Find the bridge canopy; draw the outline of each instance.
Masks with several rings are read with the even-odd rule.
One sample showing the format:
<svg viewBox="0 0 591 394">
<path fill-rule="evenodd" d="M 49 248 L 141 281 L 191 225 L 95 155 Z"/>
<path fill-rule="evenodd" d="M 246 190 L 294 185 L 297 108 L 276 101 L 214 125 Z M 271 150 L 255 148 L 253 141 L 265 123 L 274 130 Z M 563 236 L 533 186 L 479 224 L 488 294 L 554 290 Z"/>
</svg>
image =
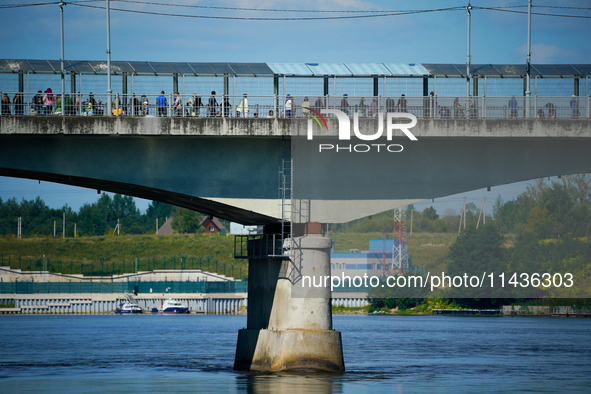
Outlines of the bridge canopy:
<svg viewBox="0 0 591 394">
<path fill-rule="evenodd" d="M 140 61 L 111 61 L 112 74 L 160 76 L 173 75 L 257 77 L 289 76 L 304 77 L 456 77 L 462 78 L 466 76 L 466 64 L 379 63 L 239 63 L 162 62 Z M 12 73 L 57 74 L 61 72 L 60 60 L 19 59 L 0 59 L 0 73 Z M 532 64 L 530 71 L 531 76 L 566 78 L 591 76 L 591 64 Z M 485 77 L 521 77 L 527 74 L 525 64 L 504 65 L 482 64 L 473 64 L 470 69 L 471 76 Z M 66 60 L 64 66 L 66 73 L 85 74 L 107 74 L 107 61 Z"/>
</svg>

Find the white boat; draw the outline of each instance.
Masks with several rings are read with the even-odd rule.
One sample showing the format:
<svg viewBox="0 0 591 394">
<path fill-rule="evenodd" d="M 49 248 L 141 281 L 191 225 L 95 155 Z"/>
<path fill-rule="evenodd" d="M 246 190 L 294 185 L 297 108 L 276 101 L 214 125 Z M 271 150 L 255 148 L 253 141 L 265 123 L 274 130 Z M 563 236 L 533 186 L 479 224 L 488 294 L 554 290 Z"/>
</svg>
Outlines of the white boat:
<svg viewBox="0 0 591 394">
<path fill-rule="evenodd" d="M 190 313 L 189 307 L 179 301 L 171 299 L 170 294 L 168 299 L 164 300 L 162 304 L 155 308 L 152 308 L 152 313 L 166 313 L 177 314 Z"/>
<path fill-rule="evenodd" d="M 126 301 L 122 303 L 121 302 L 119 306 L 116 310 L 115 313 L 119 314 L 136 313 L 143 313 L 143 311 L 141 307 L 136 303 L 134 301 L 131 297 L 132 296 L 127 295 L 126 297 Z"/>
</svg>

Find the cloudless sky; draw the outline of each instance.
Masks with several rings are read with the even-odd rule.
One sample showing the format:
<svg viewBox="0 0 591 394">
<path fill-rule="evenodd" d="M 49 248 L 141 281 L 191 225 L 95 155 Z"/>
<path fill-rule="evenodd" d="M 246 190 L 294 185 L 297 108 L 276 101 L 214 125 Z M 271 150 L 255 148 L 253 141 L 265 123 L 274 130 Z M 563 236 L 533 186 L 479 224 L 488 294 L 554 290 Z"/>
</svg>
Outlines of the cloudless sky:
<svg viewBox="0 0 591 394">
<path fill-rule="evenodd" d="M 251 0 L 233 1 L 146 0 L 139 2 L 111 1 L 111 36 L 112 60 L 208 62 L 364 62 L 421 63 L 466 63 L 467 22 L 466 10 L 436 12 L 354 19 L 295 21 L 228 20 L 166 16 L 122 12 L 114 9 L 214 17 L 261 18 L 333 17 L 360 14 L 312 12 L 306 13 L 261 11 L 267 9 L 319 11 L 376 11 L 369 14 L 378 14 L 388 10 L 429 10 L 468 5 L 466 1 L 430 0 L 400 1 L 319 0 Z M 47 0 L 0 0 L 0 59 L 60 59 L 59 8 L 57 4 L 16 8 L 2 8 L 11 4 L 31 4 L 51 2 Z M 472 63 L 512 64 L 525 62 L 527 35 L 527 15 L 474 8 L 472 12 Z M 532 19 L 532 63 L 591 63 L 591 19 L 534 15 Z M 73 1 L 64 7 L 65 31 L 65 58 L 71 60 L 106 60 L 106 13 L 104 9 L 87 8 L 82 6 L 104 7 L 105 1 Z M 57 208 L 67 204 L 77 211 L 82 204 L 98 200 L 97 191 L 42 182 L 0 177 L 0 197 L 4 200 L 13 197 L 31 199 L 39 195 L 50 207 Z M 480 207 L 482 197 L 487 197 L 487 206 L 491 207 L 499 192 L 505 200 L 511 199 L 524 190 L 524 182 L 513 185 L 493 188 L 492 192 L 478 191 L 436 200 L 435 208 L 441 213 L 449 207 L 459 212 L 463 195 Z M 534 12 L 579 16 L 591 16 L 591 0 L 533 0 Z M 527 6 L 527 0 L 473 0 L 474 7 Z M 258 11 L 186 7 L 182 5 L 253 8 Z M 136 204 L 144 212 L 149 201 L 136 199 Z M 541 8 L 545 6 L 589 8 L 585 9 Z M 149 2 L 173 4 L 178 6 L 155 6 Z M 432 205 L 429 201 L 416 205 L 420 209 Z M 527 11 L 527 7 L 509 8 L 513 11 Z"/>
</svg>

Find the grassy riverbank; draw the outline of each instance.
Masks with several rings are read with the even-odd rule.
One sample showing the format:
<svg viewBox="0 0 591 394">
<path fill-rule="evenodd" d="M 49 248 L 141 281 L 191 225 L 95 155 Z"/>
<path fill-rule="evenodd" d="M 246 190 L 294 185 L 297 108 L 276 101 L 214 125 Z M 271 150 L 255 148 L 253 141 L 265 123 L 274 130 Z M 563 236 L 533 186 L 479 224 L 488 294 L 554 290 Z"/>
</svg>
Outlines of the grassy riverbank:
<svg viewBox="0 0 591 394">
<path fill-rule="evenodd" d="M 42 256 L 46 256 L 49 271 L 66 273 L 103 274 L 134 272 L 137 258 L 138 271 L 157 269 L 199 269 L 231 275 L 232 265 L 234 266 L 234 273 L 237 278 L 241 270 L 242 278 L 247 276 L 246 260 L 234 260 L 233 255 L 233 237 L 228 237 L 199 234 L 175 234 L 166 236 L 144 235 L 99 236 L 72 238 L 31 237 L 18 240 L 13 237 L 0 237 L 0 265 L 25 270 L 39 270 L 42 266 Z"/>
<path fill-rule="evenodd" d="M 247 278 L 247 264 L 245 260 L 234 260 L 233 255 L 233 237 L 229 237 L 199 234 L 174 234 L 165 236 L 147 235 L 110 235 L 73 238 L 31 237 L 20 239 L 10 236 L 0 237 L 0 265 L 25 270 L 40 270 L 42 266 L 42 256 L 46 257 L 49 270 L 54 272 L 108 275 L 135 271 L 135 263 L 137 258 L 139 272 L 155 269 L 198 269 L 230 275 L 234 265 L 234 276 Z M 449 246 L 456 239 L 456 234 L 438 233 L 416 233 L 407 239 L 409 252 L 412 257 L 412 265 L 432 270 L 445 268 Z M 368 250 L 370 239 L 382 239 L 383 233 L 335 233 L 330 235 L 335 242 L 335 250 L 347 250 L 351 249 Z"/>
</svg>

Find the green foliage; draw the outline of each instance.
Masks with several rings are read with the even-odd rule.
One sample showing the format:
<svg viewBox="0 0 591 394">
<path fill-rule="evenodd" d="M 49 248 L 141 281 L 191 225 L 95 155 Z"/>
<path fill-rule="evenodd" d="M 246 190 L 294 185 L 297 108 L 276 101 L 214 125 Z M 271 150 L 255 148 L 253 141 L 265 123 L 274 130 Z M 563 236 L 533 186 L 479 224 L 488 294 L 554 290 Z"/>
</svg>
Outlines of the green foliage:
<svg viewBox="0 0 591 394">
<path fill-rule="evenodd" d="M 172 225 L 174 230 L 180 233 L 195 233 L 200 224 L 202 217 L 199 213 L 183 208 L 178 207 L 174 207 L 171 214 L 174 218 Z"/>
<path fill-rule="evenodd" d="M 30 201 L 24 200 L 18 202 L 15 197 L 4 202 L 0 197 L 0 235 L 16 234 L 18 217 L 22 217 L 22 233 L 24 237 L 35 236 L 50 236 L 54 234 L 54 221 L 57 236 L 61 236 L 63 229 L 63 213 L 67 214 L 65 232 L 67 237 L 72 237 L 74 233 L 74 224 L 76 224 L 77 236 L 116 235 L 115 228 L 119 220 L 122 234 L 151 234 L 155 233 L 156 218 L 161 226 L 168 217 L 175 216 L 177 224 L 172 226 L 180 233 L 197 233 L 202 216 L 196 212 L 174 207 L 172 205 L 155 202 L 151 202 L 145 214 L 141 214 L 132 197 L 119 194 L 112 195 L 102 194 L 96 202 L 84 204 L 77 213 L 66 205 L 60 209 L 52 209 L 47 206 L 40 197 Z M 229 227 L 229 221 L 221 221 L 225 226 Z"/>
</svg>

